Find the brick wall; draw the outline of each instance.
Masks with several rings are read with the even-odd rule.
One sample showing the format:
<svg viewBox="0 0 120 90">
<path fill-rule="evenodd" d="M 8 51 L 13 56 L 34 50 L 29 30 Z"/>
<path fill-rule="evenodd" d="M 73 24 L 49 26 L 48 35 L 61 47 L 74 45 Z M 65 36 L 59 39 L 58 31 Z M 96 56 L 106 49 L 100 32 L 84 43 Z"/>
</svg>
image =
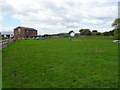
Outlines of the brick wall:
<svg viewBox="0 0 120 90">
<path fill-rule="evenodd" d="M 34 36 L 37 36 L 37 30 L 30 28 L 20 27 L 18 27 L 14 29 L 14 37 L 18 38 L 22 38 Z"/>
</svg>

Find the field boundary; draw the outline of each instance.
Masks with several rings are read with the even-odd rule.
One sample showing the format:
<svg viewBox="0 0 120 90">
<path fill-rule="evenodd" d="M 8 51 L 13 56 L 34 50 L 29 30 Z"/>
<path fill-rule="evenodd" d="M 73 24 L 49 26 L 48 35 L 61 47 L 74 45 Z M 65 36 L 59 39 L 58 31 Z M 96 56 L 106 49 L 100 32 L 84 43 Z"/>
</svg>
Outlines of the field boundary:
<svg viewBox="0 0 120 90">
<path fill-rule="evenodd" d="M 16 41 L 16 39 L 8 39 L 4 40 L 1 40 L 0 43 L 0 49 L 7 47 L 8 45 Z"/>
</svg>

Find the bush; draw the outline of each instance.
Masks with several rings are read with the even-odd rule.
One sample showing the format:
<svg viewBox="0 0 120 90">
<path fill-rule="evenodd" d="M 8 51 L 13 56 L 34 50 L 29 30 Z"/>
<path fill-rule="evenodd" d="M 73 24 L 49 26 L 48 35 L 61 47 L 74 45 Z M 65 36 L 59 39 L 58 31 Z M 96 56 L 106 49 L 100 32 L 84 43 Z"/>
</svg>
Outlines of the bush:
<svg viewBox="0 0 120 90">
<path fill-rule="evenodd" d="M 88 29 L 81 29 L 80 31 L 79 29 L 80 35 L 92 35 L 91 31 Z"/>
<path fill-rule="evenodd" d="M 115 29 L 114 32 L 114 39 L 120 40 L 120 29 Z"/>
</svg>

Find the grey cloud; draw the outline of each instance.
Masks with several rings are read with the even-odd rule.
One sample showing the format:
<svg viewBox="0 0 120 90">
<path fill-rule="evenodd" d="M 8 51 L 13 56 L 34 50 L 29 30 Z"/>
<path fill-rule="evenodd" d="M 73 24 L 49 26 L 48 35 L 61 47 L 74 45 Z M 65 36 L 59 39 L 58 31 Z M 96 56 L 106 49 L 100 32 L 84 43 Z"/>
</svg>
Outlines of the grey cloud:
<svg viewBox="0 0 120 90">
<path fill-rule="evenodd" d="M 11 14 L 14 12 L 14 9 L 9 3 L 5 2 L 5 0 L 1 1 L 0 2 L 0 14 L 4 15 Z"/>
<path fill-rule="evenodd" d="M 8 3 L 4 2 L 3 2 L 2 6 L 0 6 L 5 12 L 3 13 L 11 13 L 12 17 L 15 19 L 19 20 L 24 25 L 33 27 L 37 28 L 43 32 L 41 33 L 56 33 L 65 31 L 65 32 L 72 28 L 76 30 L 79 28 L 89 27 L 92 28 L 103 28 L 107 27 L 110 28 L 112 27 L 106 24 L 107 23 L 114 20 L 115 16 L 116 17 L 114 13 L 116 13 L 117 9 L 115 5 L 111 6 L 111 3 L 108 4 L 107 2 L 105 3 L 104 4 L 99 2 L 100 3 L 94 2 L 90 3 L 86 3 L 70 2 L 36 2 L 32 1 L 38 6 L 34 6 L 34 4 L 29 5 L 29 2 L 22 6 L 21 4 L 20 6 L 21 8 L 19 9 L 18 7 L 17 9 Z M 109 10 L 109 7 L 111 8 L 113 9 Z M 6 6 L 3 6 L 4 5 Z M 69 24 L 70 23 L 72 24 Z M 77 24 L 74 24 L 75 23 Z"/>
</svg>

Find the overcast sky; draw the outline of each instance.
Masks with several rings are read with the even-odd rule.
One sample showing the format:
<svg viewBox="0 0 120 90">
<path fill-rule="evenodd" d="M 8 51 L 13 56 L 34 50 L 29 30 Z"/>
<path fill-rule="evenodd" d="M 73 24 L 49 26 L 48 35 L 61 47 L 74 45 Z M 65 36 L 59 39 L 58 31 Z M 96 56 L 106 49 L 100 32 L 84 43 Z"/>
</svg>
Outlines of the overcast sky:
<svg viewBox="0 0 120 90">
<path fill-rule="evenodd" d="M 88 29 L 94 30 L 96 29 L 101 32 L 108 31 L 113 29 L 113 27 L 111 27 L 112 22 L 118 17 L 118 1 L 120 0 L 47 0 L 49 1 L 45 0 L 0 0 L 0 31 L 13 31 L 14 28 L 18 26 L 30 27 L 39 30 L 39 34 L 44 34 L 61 33 L 65 33 L 71 31 L 69 30 L 74 30 L 77 34 L 79 30 L 79 29 L 86 28 L 90 28 Z"/>
</svg>

